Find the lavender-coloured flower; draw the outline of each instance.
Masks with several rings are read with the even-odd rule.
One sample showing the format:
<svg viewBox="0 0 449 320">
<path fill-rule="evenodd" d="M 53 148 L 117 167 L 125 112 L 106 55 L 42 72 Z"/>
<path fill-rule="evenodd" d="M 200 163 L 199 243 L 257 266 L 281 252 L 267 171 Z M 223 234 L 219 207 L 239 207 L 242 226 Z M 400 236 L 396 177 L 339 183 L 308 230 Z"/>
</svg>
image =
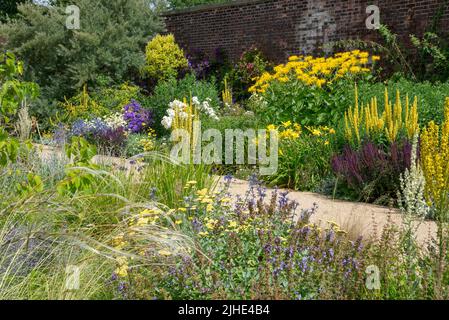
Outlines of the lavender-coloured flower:
<svg viewBox="0 0 449 320">
<path fill-rule="evenodd" d="M 136 100 L 132 100 L 129 104 L 124 107 L 124 111 L 123 118 L 127 124 L 127 130 L 133 133 L 137 133 L 142 132 L 146 128 L 147 128 L 153 124 L 153 120 L 152 113 L 148 110 L 144 109 Z"/>
</svg>

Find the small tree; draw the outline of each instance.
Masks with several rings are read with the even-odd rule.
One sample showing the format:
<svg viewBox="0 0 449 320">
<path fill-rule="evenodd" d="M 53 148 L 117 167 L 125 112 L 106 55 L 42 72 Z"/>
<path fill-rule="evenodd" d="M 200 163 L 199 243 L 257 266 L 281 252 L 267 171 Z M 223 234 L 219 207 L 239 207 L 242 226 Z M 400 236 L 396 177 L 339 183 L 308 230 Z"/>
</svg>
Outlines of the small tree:
<svg viewBox="0 0 449 320">
<path fill-rule="evenodd" d="M 86 84 L 93 89 L 105 83 L 110 85 L 120 83 L 138 78 L 145 64 L 144 46 L 163 27 L 156 12 L 152 10 L 151 0 L 96 0 L 71 0 L 70 4 L 80 7 L 80 30 L 70 30 L 66 28 L 66 7 L 63 0 L 51 5 L 23 4 L 19 6 L 20 17 L 0 26 L 0 37 L 6 38 L 7 42 L 2 46 L 17 53 L 27 66 L 26 74 L 27 80 L 36 81 L 42 89 L 42 95 L 48 100 L 53 101 L 72 96 Z M 48 103 L 43 103 L 39 111 L 47 107 Z M 43 117 L 52 114 L 50 109 Z"/>
<path fill-rule="evenodd" d="M 18 12 L 18 5 L 26 2 L 30 2 L 30 0 L 2 0 L 0 3 L 0 21 L 5 21 L 7 17 L 14 17 Z"/>
</svg>

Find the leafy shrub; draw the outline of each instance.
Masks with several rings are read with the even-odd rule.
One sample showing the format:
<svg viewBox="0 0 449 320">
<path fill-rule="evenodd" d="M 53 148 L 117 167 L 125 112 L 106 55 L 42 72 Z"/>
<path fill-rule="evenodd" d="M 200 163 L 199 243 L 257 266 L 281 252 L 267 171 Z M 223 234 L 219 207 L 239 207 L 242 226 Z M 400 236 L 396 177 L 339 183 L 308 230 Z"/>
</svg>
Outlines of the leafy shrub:
<svg viewBox="0 0 449 320">
<path fill-rule="evenodd" d="M 449 80 L 449 41 L 447 41 L 447 36 L 444 37 L 432 32 L 426 32 L 421 39 L 411 34 L 411 42 L 418 50 L 415 68 L 417 70 L 416 74 L 422 79 L 433 81 L 445 81 Z"/>
<path fill-rule="evenodd" d="M 329 92 L 317 87 L 310 87 L 297 80 L 293 80 L 286 83 L 274 83 L 270 85 L 270 89 L 263 95 L 265 108 L 257 110 L 257 114 L 266 122 L 286 121 L 290 120 L 305 125 L 329 125 L 338 121 L 342 116 L 347 107 L 351 102 L 351 98 L 347 96 L 347 91 L 352 85 L 350 82 L 342 81 L 333 85 Z"/>
<path fill-rule="evenodd" d="M 328 58 L 299 57 L 293 56 L 289 58 L 289 62 L 275 67 L 273 73 L 264 73 L 248 91 L 255 93 L 261 93 L 266 101 L 266 108 L 258 111 L 270 122 L 290 120 L 305 125 L 329 125 L 341 118 L 349 100 L 347 94 L 348 88 L 354 80 L 363 77 L 368 77 L 371 71 L 368 67 L 370 57 L 368 53 L 357 50 L 350 52 L 340 53 Z M 380 57 L 372 56 L 371 60 L 376 61 Z"/>
<path fill-rule="evenodd" d="M 0 22 L 5 22 L 9 18 L 14 18 L 18 13 L 18 8 L 17 8 L 21 3 L 30 2 L 30 0 L 3 0 L 1 4 L 0 5 Z"/>
<path fill-rule="evenodd" d="M 268 181 L 271 185 L 290 188 L 303 191 L 315 191 L 332 173 L 330 161 L 333 151 L 333 138 L 335 130 L 327 127 L 303 128 L 299 125 L 286 122 L 279 126 L 269 125 L 267 130 L 277 129 L 279 136 L 279 148 L 278 169 L 275 175 L 264 177 L 264 180 Z"/>
<path fill-rule="evenodd" d="M 360 150 L 354 149 L 347 145 L 341 154 L 337 155 L 332 158 L 332 168 L 345 192 L 347 191 L 351 197 L 360 200 L 388 204 L 390 200 L 395 198 L 399 190 L 400 185 L 399 180 L 400 175 L 407 169 L 410 169 L 411 153 L 412 145 L 407 139 L 401 142 L 394 142 L 386 149 L 369 141 L 362 142 Z"/>
<path fill-rule="evenodd" d="M 87 86 L 84 86 L 82 91 L 78 94 L 64 101 L 59 104 L 62 110 L 57 112 L 54 120 L 57 124 L 62 123 L 70 124 L 77 120 L 82 119 L 86 120 L 95 117 L 103 116 L 110 112 L 109 110 L 102 106 L 101 103 L 92 98 L 88 91 Z"/>
<path fill-rule="evenodd" d="M 92 99 L 96 101 L 103 106 L 103 108 L 107 109 L 108 113 L 121 112 L 125 106 L 132 100 L 140 100 L 141 96 L 140 87 L 127 82 L 120 85 L 114 86 L 102 86 L 91 93 Z"/>
<path fill-rule="evenodd" d="M 159 132 L 165 132 L 164 128 L 162 127 L 161 122 L 170 103 L 174 100 L 178 100 L 183 101 L 184 98 L 188 99 L 191 97 L 196 96 L 200 101 L 204 101 L 209 98 L 211 107 L 217 110 L 219 105 L 220 105 L 219 94 L 216 88 L 214 81 L 209 81 L 203 80 L 197 81 L 194 75 L 190 74 L 184 78 L 179 80 L 174 79 L 170 79 L 166 81 L 162 81 L 155 87 L 153 95 L 142 101 L 142 104 L 147 108 L 153 110 L 155 117 L 155 129 Z"/>
<path fill-rule="evenodd" d="M 188 62 L 184 55 L 183 50 L 176 44 L 173 34 L 167 35 L 157 35 L 149 42 L 146 48 L 146 65 L 145 70 L 151 78 L 159 80 L 166 80 L 172 78 L 176 78 L 178 73 L 179 69 L 186 68 L 188 64 Z"/>
<path fill-rule="evenodd" d="M 268 61 L 257 48 L 253 47 L 244 52 L 232 70 L 229 74 L 228 78 L 232 91 L 234 97 L 237 101 L 241 101 L 249 97 L 248 89 L 254 85 L 257 78 L 259 78 L 263 73 L 268 71 L 270 65 Z"/>
<path fill-rule="evenodd" d="M 26 99 L 30 100 L 38 98 L 39 93 L 39 88 L 36 83 L 23 81 L 24 66 L 22 61 L 16 59 L 16 57 L 12 52 L 0 53 L 0 117 L 0 124 L 3 122 L 9 122 L 9 116 L 14 115 L 22 104 L 26 102 Z"/>
</svg>

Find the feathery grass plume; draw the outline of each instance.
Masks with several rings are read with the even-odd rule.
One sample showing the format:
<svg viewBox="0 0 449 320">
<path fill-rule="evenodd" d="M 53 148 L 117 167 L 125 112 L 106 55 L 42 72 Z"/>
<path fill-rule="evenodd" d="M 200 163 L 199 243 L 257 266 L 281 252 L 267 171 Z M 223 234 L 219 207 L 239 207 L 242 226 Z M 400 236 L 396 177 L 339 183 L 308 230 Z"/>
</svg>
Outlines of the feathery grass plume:
<svg viewBox="0 0 449 320">
<path fill-rule="evenodd" d="M 28 105 L 27 107 L 26 102 L 27 101 L 23 101 L 22 103 L 22 107 L 19 109 L 18 114 L 18 119 L 16 125 L 15 125 L 18 136 L 20 141 L 27 141 L 30 137 L 32 129 L 32 121 L 29 115 Z"/>
</svg>

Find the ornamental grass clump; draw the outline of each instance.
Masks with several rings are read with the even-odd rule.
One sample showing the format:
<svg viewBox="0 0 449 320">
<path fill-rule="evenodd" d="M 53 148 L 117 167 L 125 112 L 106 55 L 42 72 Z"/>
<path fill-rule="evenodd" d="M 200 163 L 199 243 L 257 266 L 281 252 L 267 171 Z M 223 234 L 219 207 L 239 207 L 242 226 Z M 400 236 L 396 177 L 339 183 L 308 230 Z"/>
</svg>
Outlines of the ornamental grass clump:
<svg viewBox="0 0 449 320">
<path fill-rule="evenodd" d="M 443 222 L 448 222 L 449 214 L 449 125 L 449 98 L 446 98 L 445 120 L 441 126 L 437 125 L 432 121 L 429 123 L 428 127 L 424 129 L 421 135 L 421 162 L 426 182 L 425 195 L 429 205 L 433 206 L 437 212 L 437 219 Z"/>
<path fill-rule="evenodd" d="M 184 187 L 191 192 L 182 205 L 162 215 L 148 210 L 141 213 L 148 219 L 139 221 L 144 225 L 151 225 L 156 217 L 162 227 L 171 223 L 182 233 L 194 239 L 194 247 L 187 251 L 168 249 L 157 252 L 162 257 L 168 257 L 173 265 L 159 268 L 160 272 L 151 279 L 145 279 L 145 274 L 151 274 L 149 270 L 138 273 L 132 271 L 116 280 L 124 282 L 134 296 L 128 297 L 133 299 L 151 295 L 157 298 L 176 299 L 313 299 L 337 297 L 352 297 L 363 289 L 363 277 L 364 263 L 361 257 L 364 251 L 361 237 L 353 242 L 348 240 L 346 232 L 333 222 L 320 226 L 310 222 L 310 218 L 316 211 L 316 207 L 309 210 L 298 210 L 298 204 L 288 199 L 287 193 L 275 192 L 270 196 L 254 177 L 249 189 L 243 197 L 232 198 L 225 189 L 216 193 L 197 187 L 196 181 L 188 181 Z M 144 284 L 145 290 L 131 290 Z M 132 264 L 128 264 L 128 270 L 132 270 Z M 295 220 L 295 215 L 299 216 L 299 220 Z"/>
</svg>

